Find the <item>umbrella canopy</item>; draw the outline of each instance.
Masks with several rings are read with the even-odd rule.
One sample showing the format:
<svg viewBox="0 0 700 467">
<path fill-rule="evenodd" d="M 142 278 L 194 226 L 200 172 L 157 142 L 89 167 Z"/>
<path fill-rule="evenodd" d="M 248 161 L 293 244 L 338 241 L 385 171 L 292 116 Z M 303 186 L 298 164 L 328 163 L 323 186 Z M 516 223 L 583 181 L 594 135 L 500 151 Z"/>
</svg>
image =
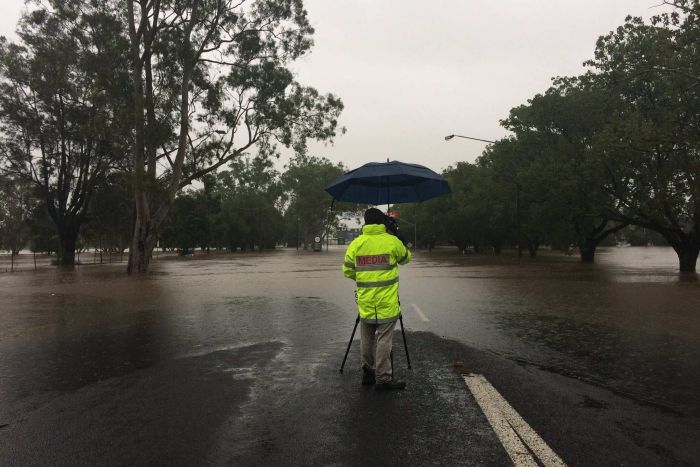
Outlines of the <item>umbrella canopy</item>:
<svg viewBox="0 0 700 467">
<path fill-rule="evenodd" d="M 420 202 L 439 196 L 450 193 L 450 189 L 446 180 L 433 171 L 421 165 L 405 163 L 397 161 L 382 163 L 369 163 L 348 172 L 331 182 L 325 189 L 335 200 L 349 202 L 378 205 Z"/>
</svg>

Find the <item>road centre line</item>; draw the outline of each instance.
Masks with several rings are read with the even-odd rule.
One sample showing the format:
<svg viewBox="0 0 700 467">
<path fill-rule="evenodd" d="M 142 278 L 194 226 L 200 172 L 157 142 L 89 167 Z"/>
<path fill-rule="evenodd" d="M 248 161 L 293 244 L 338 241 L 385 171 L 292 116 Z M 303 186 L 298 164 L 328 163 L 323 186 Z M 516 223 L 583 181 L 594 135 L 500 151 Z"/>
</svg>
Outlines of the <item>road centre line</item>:
<svg viewBox="0 0 700 467">
<path fill-rule="evenodd" d="M 418 315 L 423 322 L 428 322 L 430 321 L 419 307 L 414 303 L 412 305 Z"/>
<path fill-rule="evenodd" d="M 476 374 L 462 375 L 467 386 L 474 396 L 497 436 L 509 455 L 515 466 L 537 466 L 538 464 L 533 457 L 533 453 L 545 467 L 566 467 L 565 463 L 523 419 L 489 382 L 484 376 Z"/>
</svg>

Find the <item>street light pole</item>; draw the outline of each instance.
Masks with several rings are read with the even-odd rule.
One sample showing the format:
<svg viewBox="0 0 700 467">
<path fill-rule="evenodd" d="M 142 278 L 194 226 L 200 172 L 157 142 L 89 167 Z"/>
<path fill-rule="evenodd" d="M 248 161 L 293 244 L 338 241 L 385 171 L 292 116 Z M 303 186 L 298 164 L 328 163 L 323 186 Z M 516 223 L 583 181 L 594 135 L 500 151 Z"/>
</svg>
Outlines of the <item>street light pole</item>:
<svg viewBox="0 0 700 467">
<path fill-rule="evenodd" d="M 517 235 L 517 240 L 518 260 L 519 262 L 522 256 L 521 234 L 520 211 L 520 186 L 518 182 L 516 182 L 516 213 Z M 467 136 L 455 134 L 451 134 L 444 137 L 445 141 L 449 141 L 455 137 L 483 142 L 491 144 L 495 144 L 495 141 L 488 140 Z"/>
<path fill-rule="evenodd" d="M 478 138 L 461 135 L 453 134 L 449 135 L 448 135 L 443 138 L 447 141 L 448 141 L 456 137 L 460 138 L 467 139 L 484 142 L 492 144 L 496 143 L 494 142 L 496 141 L 492 141 Z"/>
<path fill-rule="evenodd" d="M 521 231 L 520 205 L 520 184 L 516 181 L 516 222 L 518 234 L 517 236 L 518 258 L 519 263 L 522 256 Z"/>
</svg>

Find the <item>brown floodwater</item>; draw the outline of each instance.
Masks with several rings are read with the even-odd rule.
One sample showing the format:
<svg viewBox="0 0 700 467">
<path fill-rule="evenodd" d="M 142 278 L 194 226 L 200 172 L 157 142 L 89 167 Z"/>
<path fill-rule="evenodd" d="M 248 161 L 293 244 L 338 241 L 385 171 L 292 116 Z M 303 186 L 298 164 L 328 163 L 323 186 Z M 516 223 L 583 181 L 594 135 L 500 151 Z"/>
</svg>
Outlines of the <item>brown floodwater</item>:
<svg viewBox="0 0 700 467">
<path fill-rule="evenodd" d="M 311 318 L 323 317 L 329 342 L 338 342 L 340 360 L 355 319 L 353 284 L 341 276 L 342 249 L 319 253 L 287 250 L 259 253 L 198 255 L 193 258 L 157 257 L 147 278 L 125 277 L 123 264 L 84 265 L 71 269 L 25 267 L 14 274 L 0 272 L 0 408 L 13 406 L 27 396 L 69 390 L 206 349 L 230 347 L 278 338 L 303 339 Z M 700 283 L 695 275 L 678 275 L 676 256 L 669 247 L 628 248 L 602 248 L 594 265 L 579 264 L 577 258 L 545 251 L 536 259 L 524 258 L 519 265 L 513 256 L 498 257 L 455 254 L 452 250 L 417 253 L 414 263 L 401 269 L 401 298 L 405 324 L 412 330 L 425 330 L 533 366 L 589 382 L 643 403 L 688 416 L 700 416 Z M 23 257 L 22 265 L 34 265 Z"/>
</svg>

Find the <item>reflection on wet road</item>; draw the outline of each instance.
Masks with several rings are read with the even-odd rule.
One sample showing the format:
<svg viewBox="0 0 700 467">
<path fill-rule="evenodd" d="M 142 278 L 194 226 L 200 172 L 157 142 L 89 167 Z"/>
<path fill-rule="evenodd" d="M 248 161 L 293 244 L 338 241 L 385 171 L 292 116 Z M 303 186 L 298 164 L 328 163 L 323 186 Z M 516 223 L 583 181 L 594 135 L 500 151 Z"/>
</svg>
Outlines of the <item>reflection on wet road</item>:
<svg viewBox="0 0 700 467">
<path fill-rule="evenodd" d="M 115 376 L 212 349 L 251 344 L 278 336 L 301 345 L 321 328 L 327 341 L 344 341 L 349 337 L 355 314 L 352 283 L 340 273 L 341 249 L 325 253 L 281 251 L 260 254 L 214 255 L 203 259 L 161 258 L 153 263 L 153 272 L 144 281 L 123 276 L 123 265 L 82 266 L 73 271 L 43 270 L 0 275 L 0 409 L 27 397 L 75 389 Z M 600 251 L 598 265 L 581 265 L 574 258 L 552 253 L 517 265 L 512 258 L 458 256 L 451 252 L 419 252 L 414 263 L 401 269 L 401 294 L 406 324 L 410 329 L 429 331 L 526 364 L 591 382 L 642 403 L 685 415 L 700 416 L 698 393 L 700 375 L 700 282 L 678 276 L 673 251 L 665 248 L 614 248 Z"/>
<path fill-rule="evenodd" d="M 700 382 L 700 285 L 696 279 L 678 276 L 674 252 L 664 248 L 611 248 L 599 253 L 599 265 L 581 265 L 574 259 L 548 255 L 534 261 L 526 260 L 520 265 L 503 264 L 495 258 L 453 257 L 436 259 L 417 266 L 402 283 L 403 300 L 418 302 L 431 321 L 427 327 L 434 332 L 505 356 L 509 358 L 605 387 L 643 403 L 648 403 L 688 415 L 700 413 L 700 400 L 697 393 Z"/>
</svg>

